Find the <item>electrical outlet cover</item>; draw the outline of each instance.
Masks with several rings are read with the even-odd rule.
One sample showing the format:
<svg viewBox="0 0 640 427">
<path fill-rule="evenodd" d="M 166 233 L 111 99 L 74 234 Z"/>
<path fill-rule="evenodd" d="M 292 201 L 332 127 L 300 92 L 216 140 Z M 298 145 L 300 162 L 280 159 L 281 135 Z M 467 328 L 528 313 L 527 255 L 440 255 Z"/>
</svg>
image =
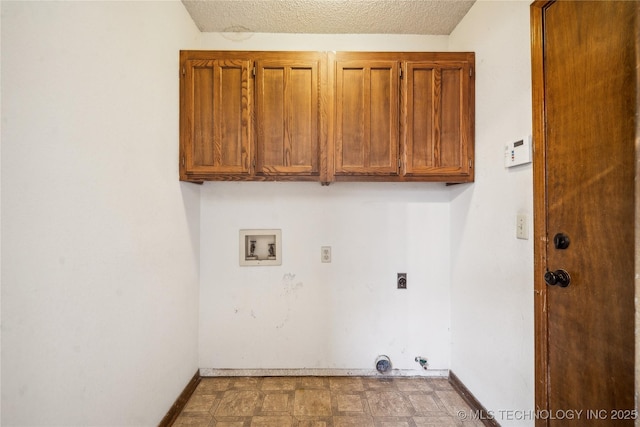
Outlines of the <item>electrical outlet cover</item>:
<svg viewBox="0 0 640 427">
<path fill-rule="evenodd" d="M 321 262 L 324 263 L 331 263 L 331 247 L 329 246 L 322 246 L 321 249 Z"/>
<path fill-rule="evenodd" d="M 397 276 L 397 288 L 400 289 L 406 289 L 407 287 L 407 274 L 405 273 L 398 273 Z"/>
</svg>

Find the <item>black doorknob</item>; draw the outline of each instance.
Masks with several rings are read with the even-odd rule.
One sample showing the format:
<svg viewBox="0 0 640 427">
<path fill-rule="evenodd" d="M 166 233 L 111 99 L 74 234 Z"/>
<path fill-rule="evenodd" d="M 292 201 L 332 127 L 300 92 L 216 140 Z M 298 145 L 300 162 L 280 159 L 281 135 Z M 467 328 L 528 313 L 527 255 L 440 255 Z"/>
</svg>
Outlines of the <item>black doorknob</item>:
<svg viewBox="0 0 640 427">
<path fill-rule="evenodd" d="M 569 247 L 570 241 L 569 237 L 566 234 L 562 233 L 557 233 L 554 237 L 554 245 L 556 249 L 566 249 Z"/>
<path fill-rule="evenodd" d="M 555 271 L 547 271 L 544 276 L 544 279 L 547 285 L 554 286 L 552 285 L 557 285 L 563 288 L 569 286 L 571 279 L 569 273 L 563 269 L 559 269 Z"/>
</svg>

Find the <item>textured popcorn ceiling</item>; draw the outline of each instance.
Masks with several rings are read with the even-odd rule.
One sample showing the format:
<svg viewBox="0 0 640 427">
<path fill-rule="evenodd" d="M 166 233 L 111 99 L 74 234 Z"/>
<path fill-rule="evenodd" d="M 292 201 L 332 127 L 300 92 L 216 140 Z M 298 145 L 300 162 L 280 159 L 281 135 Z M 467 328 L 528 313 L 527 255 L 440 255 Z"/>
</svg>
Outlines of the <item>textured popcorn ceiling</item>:
<svg viewBox="0 0 640 427">
<path fill-rule="evenodd" d="M 476 0 L 181 0 L 201 32 L 253 32 L 276 33 L 360 34 L 414 34 L 449 35 Z"/>
</svg>

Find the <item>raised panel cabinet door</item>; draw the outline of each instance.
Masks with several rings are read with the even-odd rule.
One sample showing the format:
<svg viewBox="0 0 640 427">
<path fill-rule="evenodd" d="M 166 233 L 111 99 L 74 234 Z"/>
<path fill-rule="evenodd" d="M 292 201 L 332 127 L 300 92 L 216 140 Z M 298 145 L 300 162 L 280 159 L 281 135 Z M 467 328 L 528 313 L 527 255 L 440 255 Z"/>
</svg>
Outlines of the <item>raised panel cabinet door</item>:
<svg viewBox="0 0 640 427">
<path fill-rule="evenodd" d="M 399 130 L 399 61 L 354 60 L 352 61 L 336 61 L 336 92 L 335 155 L 334 160 L 336 175 L 394 176 L 398 174 Z"/>
<path fill-rule="evenodd" d="M 250 105 L 251 98 L 249 80 L 250 61 L 235 59 L 189 59 L 183 62 L 183 81 L 181 93 L 181 156 L 181 178 L 189 180 L 214 179 L 216 175 L 246 175 L 250 174 L 251 134 Z"/>
<path fill-rule="evenodd" d="M 317 176 L 319 172 L 319 81 L 319 61 L 273 60 L 256 61 L 256 100 L 257 150 L 256 175 L 302 175 Z"/>
<path fill-rule="evenodd" d="M 406 100 L 404 113 L 405 123 L 403 127 L 404 165 L 403 175 L 416 176 L 471 177 L 473 147 L 472 106 L 472 74 L 469 62 L 407 62 L 403 93 Z"/>
</svg>

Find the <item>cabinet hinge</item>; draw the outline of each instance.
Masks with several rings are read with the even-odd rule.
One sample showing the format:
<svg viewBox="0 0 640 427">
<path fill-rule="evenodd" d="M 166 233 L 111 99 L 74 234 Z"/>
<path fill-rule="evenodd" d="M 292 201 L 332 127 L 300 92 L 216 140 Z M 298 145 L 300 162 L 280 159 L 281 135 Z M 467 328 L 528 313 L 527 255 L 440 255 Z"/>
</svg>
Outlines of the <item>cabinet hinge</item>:
<svg viewBox="0 0 640 427">
<path fill-rule="evenodd" d="M 182 67 L 182 76 L 185 76 L 186 72 L 185 67 Z"/>
<path fill-rule="evenodd" d="M 185 167 L 185 157 L 183 154 L 182 159 L 182 166 Z"/>
<path fill-rule="evenodd" d="M 472 159 L 469 159 L 469 167 L 471 170 L 472 167 L 472 163 L 473 165 Z"/>
<path fill-rule="evenodd" d="M 469 77 L 472 77 L 473 75 L 473 67 L 470 67 L 469 72 Z"/>
</svg>

